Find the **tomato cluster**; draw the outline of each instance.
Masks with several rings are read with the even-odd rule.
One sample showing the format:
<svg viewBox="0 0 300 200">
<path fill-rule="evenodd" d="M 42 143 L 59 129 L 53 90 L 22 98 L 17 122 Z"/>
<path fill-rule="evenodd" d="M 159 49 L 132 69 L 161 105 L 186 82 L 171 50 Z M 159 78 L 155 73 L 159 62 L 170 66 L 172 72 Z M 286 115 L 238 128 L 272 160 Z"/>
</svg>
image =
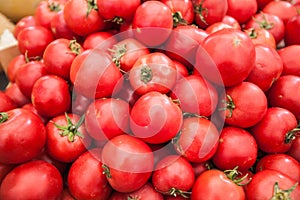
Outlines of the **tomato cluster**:
<svg viewBox="0 0 300 200">
<path fill-rule="evenodd" d="M 246 0 L 242 1 L 226 0 L 117 0 L 43 0 L 37 7 L 34 15 L 22 18 L 16 25 L 15 34 L 20 52 L 9 64 L 7 74 L 10 84 L 0 95 L 0 199 L 6 200 L 15 199 L 76 199 L 80 200 L 103 199 L 150 199 L 169 199 L 216 200 L 221 199 L 246 200 L 263 200 L 300 199 L 300 141 L 299 137 L 300 103 L 300 66 L 299 62 L 300 44 L 300 1 Z"/>
</svg>

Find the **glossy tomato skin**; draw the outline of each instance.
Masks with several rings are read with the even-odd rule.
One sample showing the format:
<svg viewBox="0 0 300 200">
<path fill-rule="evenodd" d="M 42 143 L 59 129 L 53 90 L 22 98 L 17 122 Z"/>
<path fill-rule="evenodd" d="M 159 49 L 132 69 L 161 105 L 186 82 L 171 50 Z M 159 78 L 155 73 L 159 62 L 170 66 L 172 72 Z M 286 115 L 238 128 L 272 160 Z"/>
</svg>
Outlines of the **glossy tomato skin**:
<svg viewBox="0 0 300 200">
<path fill-rule="evenodd" d="M 18 55 L 13 58 L 12 58 L 7 67 L 7 73 L 6 71 L 7 78 L 8 78 L 10 82 L 15 82 L 15 76 L 16 72 L 22 65 L 26 63 L 26 60 L 24 55 L 22 54 L 20 54 Z"/>
<path fill-rule="evenodd" d="M 171 140 L 177 134 L 181 127 L 183 118 L 182 113 L 179 107 L 167 96 L 158 92 L 149 92 L 139 98 L 132 108 L 130 115 L 130 127 L 134 135 L 147 142 L 153 144 L 158 144 L 166 142 Z"/>
<path fill-rule="evenodd" d="M 34 16 L 30 15 L 29 16 L 25 16 L 18 21 L 15 26 L 14 32 L 13 33 L 15 37 L 16 38 L 17 38 L 19 33 L 25 28 L 29 26 L 34 26 L 36 25 Z"/>
<path fill-rule="evenodd" d="M 300 178 L 300 165 L 298 161 L 292 157 L 287 154 L 280 153 L 278 154 L 268 154 L 262 157 L 257 163 L 255 168 L 257 173 L 258 172 L 267 169 L 271 169 L 276 170 L 289 177 L 299 182 Z"/>
<path fill-rule="evenodd" d="M 5 116 L 1 115 L 1 120 L 5 122 L 0 123 L 0 135 L 1 139 L 0 146 L 0 162 L 10 164 L 16 164 L 28 161 L 36 157 L 41 151 L 46 141 L 46 136 L 45 127 L 41 120 L 38 116 L 31 112 L 27 110 L 21 108 L 17 108 L 6 112 L 7 120 L 5 121 Z"/>
<path fill-rule="evenodd" d="M 15 168 L 6 176 L 1 185 L 0 194 L 1 199 L 21 199 L 33 199 L 40 200 L 47 199 L 56 200 L 60 199 L 61 192 L 63 191 L 63 182 L 62 177 L 60 173 L 54 166 L 49 163 L 39 160 L 31 161 L 20 165 Z"/>
<path fill-rule="evenodd" d="M 39 114 L 46 117 L 53 117 L 66 112 L 70 109 L 71 100 L 71 96 L 69 90 L 69 86 L 67 82 L 62 78 L 58 76 L 54 75 L 45 75 L 38 79 L 35 83 L 32 90 L 31 99 L 33 105 L 36 109 Z"/>
<path fill-rule="evenodd" d="M 226 14 L 235 18 L 240 24 L 244 24 L 246 22 L 256 13 L 258 9 L 256 0 L 251 0 L 239 1 L 237 2 L 233 0 L 228 0 L 228 9 Z"/>
<path fill-rule="evenodd" d="M 104 165 L 105 172 L 108 181 L 112 188 L 119 192 L 132 192 L 140 188 L 147 183 L 151 176 L 154 166 L 154 159 L 153 152 L 147 144 L 141 140 L 132 136 L 123 134 L 115 137 L 110 140 L 104 145 L 102 153 L 102 161 Z"/>
<path fill-rule="evenodd" d="M 217 150 L 212 159 L 213 163 L 219 168 L 217 169 L 225 170 L 232 169 L 238 166 L 238 170 L 244 171 L 250 169 L 254 164 L 256 162 L 258 149 L 257 144 L 253 136 L 249 132 L 244 129 L 231 126 L 226 126 L 222 131 L 220 136 L 219 143 Z"/>
<path fill-rule="evenodd" d="M 297 10 L 295 6 L 291 3 L 287 1 L 270 1 L 262 10 L 262 12 L 267 13 L 269 13 L 277 16 L 280 17 L 284 24 L 286 24 L 288 20 L 292 17 L 297 15 Z"/>
<path fill-rule="evenodd" d="M 297 121 L 295 116 L 289 111 L 283 108 L 277 107 L 270 107 L 267 111 L 261 121 L 252 127 L 251 126 L 250 132 L 255 138 L 258 145 L 258 148 L 267 153 L 283 153 L 289 150 L 291 146 L 293 141 L 287 138 L 288 133 L 292 130 L 297 127 Z"/>
<path fill-rule="evenodd" d="M 208 160 L 213 156 L 216 151 L 218 146 L 219 132 L 213 123 L 207 119 L 199 117 L 188 117 L 183 120 L 183 124 L 181 129 L 181 133 L 178 137 L 176 143 L 174 143 L 176 151 L 181 155 L 191 162 L 204 162 Z"/>
<path fill-rule="evenodd" d="M 5 94 L 13 100 L 17 107 L 21 107 L 26 104 L 29 103 L 30 103 L 30 98 L 27 98 L 20 90 L 17 84 L 12 82 L 6 87 L 5 92 Z M 5 104 L 0 103 L 2 104 L 0 105 L 9 105 L 9 103 Z M 2 110 L 1 108 L 0 110 Z"/>
<path fill-rule="evenodd" d="M 200 73 L 205 78 L 211 81 L 220 85 L 228 86 L 232 86 L 241 82 L 246 79 L 249 74 L 253 68 L 255 63 L 255 50 L 254 45 L 249 36 L 245 33 L 239 30 L 233 29 L 224 29 L 213 33 L 206 37 L 202 44 L 198 49 L 196 55 L 196 62 L 195 66 Z"/>
<path fill-rule="evenodd" d="M 105 31 L 97 31 L 99 32 L 92 33 L 86 36 L 86 37 L 84 40 L 83 45 L 82 45 L 85 50 L 88 49 L 100 48 L 104 50 L 106 50 L 113 47 L 114 44 L 117 43 L 117 39 L 114 37 L 112 33 Z"/>
<path fill-rule="evenodd" d="M 1 184 L 6 175 L 17 165 L 11 164 L 6 164 L 0 163 L 0 184 Z"/>
<path fill-rule="evenodd" d="M 268 30 L 261 28 L 249 28 L 251 29 L 246 29 L 244 30 L 249 36 L 254 44 L 262 44 L 270 47 L 274 49 L 276 49 L 276 41 L 274 37 Z"/>
<path fill-rule="evenodd" d="M 275 170 L 270 169 L 266 169 L 261 171 L 254 174 L 251 181 L 245 186 L 245 190 L 246 196 L 248 200 L 264 200 L 271 199 L 273 196 L 274 189 L 274 185 L 277 181 L 279 188 L 279 189 L 284 190 L 290 189 L 295 183 L 296 185 L 296 181 L 290 178 Z M 298 184 L 295 189 L 290 193 L 290 199 L 296 200 L 299 198 L 300 194 L 300 187 Z"/>
<path fill-rule="evenodd" d="M 291 112 L 296 116 L 297 120 L 300 120 L 300 104 L 299 100 L 300 96 L 300 93 L 298 89 L 300 85 L 300 77 L 293 75 L 284 75 L 286 76 L 281 76 L 272 86 L 268 91 L 267 94 L 269 105 L 275 107 L 273 106 L 281 107 L 287 109 Z"/>
<path fill-rule="evenodd" d="M 17 104 L 5 93 L 6 92 L 0 91 L 0 112 L 4 112 L 17 108 Z"/>
<path fill-rule="evenodd" d="M 108 183 L 107 179 L 103 173 L 101 158 L 101 153 L 102 149 L 94 148 L 84 153 L 75 160 L 72 164 L 69 171 L 67 179 L 68 187 L 70 192 L 72 196 L 79 200 L 84 200 L 89 199 L 93 200 L 100 199 L 108 199 L 112 191 L 112 189 Z"/>
<path fill-rule="evenodd" d="M 300 162 L 300 152 L 299 154 L 300 150 L 300 138 L 298 137 L 296 138 L 295 139 L 291 147 L 287 153 L 294 158 L 299 162 Z"/>
<path fill-rule="evenodd" d="M 298 45 L 300 44 L 300 40 L 299 37 L 296 36 L 299 35 L 300 31 L 299 32 L 300 22 L 300 14 L 297 14 L 289 19 L 286 24 L 286 27 L 284 39 L 285 43 L 287 46 L 292 45 Z"/>
<path fill-rule="evenodd" d="M 192 194 L 191 199 L 194 200 L 223 200 L 224 198 L 225 197 L 231 199 L 240 200 L 244 200 L 246 199 L 244 191 L 242 187 L 235 184 L 234 182 L 227 178 L 227 176 L 221 171 L 216 169 L 212 169 L 204 172 L 197 178 L 194 185 L 192 189 Z"/>
<path fill-rule="evenodd" d="M 290 45 L 283 48 L 282 48 L 277 51 L 281 58 L 283 63 L 283 68 L 282 75 L 293 75 L 300 76 L 300 65 L 298 61 L 297 63 L 297 59 L 296 59 L 300 52 L 300 45 Z"/>
</svg>

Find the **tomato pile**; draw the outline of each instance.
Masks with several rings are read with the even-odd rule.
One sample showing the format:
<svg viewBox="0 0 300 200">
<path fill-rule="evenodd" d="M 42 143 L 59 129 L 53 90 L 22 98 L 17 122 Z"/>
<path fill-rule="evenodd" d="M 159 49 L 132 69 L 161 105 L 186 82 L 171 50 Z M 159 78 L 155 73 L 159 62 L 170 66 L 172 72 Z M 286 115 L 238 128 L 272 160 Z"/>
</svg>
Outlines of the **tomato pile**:
<svg viewBox="0 0 300 200">
<path fill-rule="evenodd" d="M 300 124 L 300 13 L 300 1 L 246 0 L 242 1 L 226 0 L 162 0 L 158 1 L 124 0 L 43 0 L 37 7 L 33 16 L 26 16 L 17 23 L 14 34 L 17 39 L 20 52 L 9 64 L 6 74 L 10 82 L 5 91 L 0 91 L 0 199 L 6 200 L 15 199 L 69 199 L 88 200 L 95 199 L 128 200 L 149 199 L 154 200 L 169 199 L 216 200 L 220 199 L 245 200 L 300 200 Z"/>
</svg>

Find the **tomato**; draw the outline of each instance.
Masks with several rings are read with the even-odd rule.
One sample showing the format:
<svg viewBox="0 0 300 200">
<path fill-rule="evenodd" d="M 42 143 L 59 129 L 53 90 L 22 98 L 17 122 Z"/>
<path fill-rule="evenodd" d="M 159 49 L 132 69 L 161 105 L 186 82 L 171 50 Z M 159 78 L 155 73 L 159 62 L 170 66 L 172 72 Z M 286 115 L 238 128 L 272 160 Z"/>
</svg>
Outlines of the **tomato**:
<svg viewBox="0 0 300 200">
<path fill-rule="evenodd" d="M 170 8 L 162 2 L 158 1 L 146 1 L 139 6 L 136 11 L 133 19 L 132 26 L 134 33 L 135 38 L 146 45 L 151 47 L 160 45 L 166 41 L 170 35 L 173 27 L 173 21 L 172 12 Z"/>
<path fill-rule="evenodd" d="M 300 31 L 299 32 L 300 22 L 300 14 L 298 14 L 292 17 L 286 22 L 286 26 L 284 39 L 286 46 L 293 45 L 298 45 L 300 44 L 300 40 L 299 37 L 296 36 L 299 35 Z"/>
<path fill-rule="evenodd" d="M 61 200 L 76 200 L 70 193 L 68 188 L 64 188 L 62 193 L 61 196 Z"/>
<path fill-rule="evenodd" d="M 128 38 L 118 42 L 110 49 L 110 53 L 114 62 L 122 71 L 126 72 L 130 71 L 133 66 L 137 60 L 141 57 L 149 54 L 150 52 L 148 48 L 137 40 L 132 38 Z"/>
<path fill-rule="evenodd" d="M 264 7 L 266 5 L 270 2 L 274 0 L 257 0 L 258 8 L 258 10 L 262 10 Z"/>
<path fill-rule="evenodd" d="M 194 183 L 195 177 L 194 171 L 192 166 L 190 162 L 183 157 L 179 157 L 178 155 L 171 155 L 164 158 L 160 161 L 157 164 L 152 175 L 152 182 L 157 191 L 167 195 L 189 197 L 189 191 L 192 187 Z"/>
<path fill-rule="evenodd" d="M 54 40 L 54 38 L 52 32 L 46 28 L 45 28 L 41 26 L 31 26 L 24 28 L 18 35 L 17 39 L 18 43 L 18 48 L 20 52 L 20 53 L 24 54 L 26 53 L 28 57 L 35 57 L 37 56 L 42 57 L 44 51 L 48 44 Z"/>
<path fill-rule="evenodd" d="M 118 0 L 116 3 L 115 1 L 97 0 L 97 2 L 98 12 L 103 19 L 106 20 L 119 24 L 132 21 L 134 15 L 137 8 L 140 6 L 141 2 L 140 0 L 130 0 L 132 1 L 124 0 Z"/>
<path fill-rule="evenodd" d="M 86 111 L 88 107 L 92 101 L 92 99 L 90 99 L 84 96 L 77 93 L 76 90 L 73 90 L 72 93 L 72 113 L 80 115 L 83 115 Z"/>
<path fill-rule="evenodd" d="M 262 44 L 266 46 L 270 46 L 272 48 L 276 49 L 276 42 L 274 37 L 268 30 L 261 28 L 249 28 L 251 29 L 246 29 L 244 30 L 249 36 L 254 44 Z"/>
<path fill-rule="evenodd" d="M 207 33 L 210 34 L 217 31 L 227 28 L 233 28 L 233 27 L 223 22 L 217 22 L 215 23 L 214 23 L 207 27 L 206 30 Z"/>
<path fill-rule="evenodd" d="M 150 182 L 148 182 L 145 184 L 139 189 L 133 192 L 129 193 L 125 193 L 115 192 L 110 196 L 110 200 L 118 200 L 130 199 L 134 199 L 153 200 L 162 200 L 164 199 L 162 194 L 156 191 L 156 190 Z"/>
<path fill-rule="evenodd" d="M 9 200 L 10 199 L 37 199 L 35 200 L 51 199 L 56 200 L 60 199 L 61 192 L 63 191 L 63 182 L 62 177 L 59 171 L 52 165 L 44 161 L 37 161 L 31 161 L 20 165 L 14 168 L 4 179 L 1 185 L 0 192 L 0 198 Z"/>
<path fill-rule="evenodd" d="M 175 60 L 173 60 L 173 62 L 175 66 L 177 73 L 177 81 L 181 79 L 182 78 L 187 77 L 189 74 L 188 70 L 186 66 L 180 62 Z"/>
<path fill-rule="evenodd" d="M 231 199 L 240 200 L 244 200 L 246 199 L 245 194 L 243 190 L 243 187 L 236 185 L 232 180 L 227 177 L 225 173 L 221 171 L 216 169 L 211 169 L 213 170 L 208 170 L 202 173 L 196 180 L 194 185 L 192 189 L 192 194 L 191 199 L 194 200 L 223 200 L 224 198 L 225 197 Z"/>
<path fill-rule="evenodd" d="M 266 4 L 262 10 L 265 14 L 266 13 L 272 14 L 278 16 L 282 20 L 285 25 L 289 19 L 294 16 L 297 15 L 297 10 L 295 6 L 289 2 L 287 1 L 271 1 L 267 4 Z"/>
<path fill-rule="evenodd" d="M 241 82 L 246 79 L 249 74 L 253 68 L 255 63 L 255 49 L 254 45 L 249 36 L 245 33 L 241 31 L 234 29 L 224 29 L 213 33 L 206 37 L 202 44 L 198 49 L 196 55 L 196 62 L 195 66 L 196 68 L 204 78 L 206 78 L 214 83 L 221 85 L 228 86 L 232 86 Z"/>
<path fill-rule="evenodd" d="M 296 116 L 297 120 L 300 120 L 300 103 L 298 99 L 300 98 L 300 93 L 299 89 L 300 83 L 300 77 L 293 75 L 284 75 L 286 76 L 281 76 L 272 86 L 268 91 L 267 94 L 269 105 L 274 107 L 276 106 L 281 107 L 287 109 L 291 112 Z"/>
<path fill-rule="evenodd" d="M 182 113 L 179 107 L 167 96 L 158 92 L 149 92 L 139 98 L 133 106 L 130 115 L 130 127 L 134 135 L 149 143 L 158 144 L 162 143 L 167 142 L 176 136 L 177 132 L 180 130 L 182 123 Z"/>
<path fill-rule="evenodd" d="M 0 112 L 5 112 L 16 108 L 17 106 L 16 102 L 8 96 L 5 92 L 1 91 L 0 92 Z"/>
<path fill-rule="evenodd" d="M 220 135 L 218 147 L 216 152 L 212 158 L 213 163 L 217 166 L 218 169 L 226 170 L 236 168 L 234 167 L 238 166 L 238 170 L 244 171 L 249 169 L 253 166 L 256 161 L 258 148 L 257 149 L 257 144 L 253 136 L 249 132 L 244 129 L 231 126 L 227 126 L 222 130 Z"/>
<path fill-rule="evenodd" d="M 85 40 L 84 38 L 83 47 L 85 49 L 92 49 L 97 48 L 105 50 L 107 50 L 113 47 L 117 41 L 117 40 L 113 34 L 109 32 L 104 31 L 100 31 L 98 32 L 92 33 L 86 36 Z"/>
<path fill-rule="evenodd" d="M 283 68 L 282 75 L 293 75 L 300 76 L 300 64 L 296 59 L 300 52 L 300 45 L 291 45 L 280 49 L 277 51 L 283 63 Z"/>
<path fill-rule="evenodd" d="M 300 161 L 300 145 L 299 147 L 300 142 L 300 138 L 298 137 L 296 137 L 291 147 L 287 153 L 289 155 L 296 159 L 299 163 Z"/>
<path fill-rule="evenodd" d="M 45 126 L 49 120 L 49 118 L 44 116 L 41 116 L 33 105 L 32 103 L 28 103 L 24 105 L 20 108 L 22 108 L 28 110 L 32 112 L 38 116 L 42 121 Z"/>
<path fill-rule="evenodd" d="M 104 21 L 100 15 L 98 14 L 97 7 L 97 2 L 93 0 L 71 0 L 66 2 L 63 10 L 64 14 L 64 18 L 67 25 L 71 30 L 73 32 L 78 35 L 83 36 L 85 36 L 91 33 L 96 32 L 102 30 L 106 27 L 106 25 Z"/>
<path fill-rule="evenodd" d="M 254 174 L 251 181 L 246 186 L 245 192 L 248 200 L 268 200 L 273 198 L 274 199 L 283 197 L 284 198 L 291 199 L 295 200 L 299 198 L 300 194 L 300 186 L 296 185 L 296 181 L 286 176 L 275 170 L 267 169 L 261 171 Z"/>
<path fill-rule="evenodd" d="M 104 174 L 103 173 L 104 171 L 102 167 L 101 156 L 101 149 L 93 148 L 79 156 L 76 160 L 72 163 L 68 173 L 67 180 L 68 187 L 71 194 L 75 199 L 80 200 L 84 200 L 89 199 L 93 200 L 100 199 L 108 199 L 112 191 L 112 189 L 109 184 Z"/>
<path fill-rule="evenodd" d="M 219 136 L 219 132 L 213 123 L 209 120 L 204 118 L 198 117 L 188 117 L 183 120 L 183 124 L 179 135 L 173 140 L 176 151 L 181 155 L 191 162 L 204 162 L 208 160 L 213 156 L 217 149 Z"/>
<path fill-rule="evenodd" d="M 29 16 L 25 16 L 23 17 L 16 23 L 13 34 L 14 34 L 15 38 L 17 38 L 19 33 L 25 28 L 30 26 L 34 26 L 36 25 L 34 16 L 30 15 Z"/>
<path fill-rule="evenodd" d="M 86 97 L 91 99 L 98 98 L 109 97 L 113 94 L 118 92 L 121 89 L 123 81 L 121 73 L 117 67 L 112 61 L 110 55 L 102 50 L 96 49 L 92 50 L 86 50 L 80 54 L 73 60 L 70 71 L 70 79 L 74 86 L 74 89 L 80 94 Z M 88 77 L 89 81 L 87 83 L 86 78 Z"/>
<path fill-rule="evenodd" d="M 49 74 L 53 74 L 61 77 L 67 80 L 69 80 L 70 75 L 70 71 L 71 65 L 75 57 L 83 51 L 83 50 L 80 44 L 75 41 L 77 40 L 70 40 L 62 38 L 53 41 L 47 46 L 44 52 L 43 57 L 44 63 L 46 66 L 47 70 Z"/>
<path fill-rule="evenodd" d="M 46 117 L 53 117 L 68 111 L 70 107 L 71 101 L 71 96 L 69 90 L 69 86 L 67 82 L 63 79 L 57 76 L 53 75 L 45 75 L 38 79 L 35 83 L 33 87 L 31 97 L 31 101 L 33 105 L 39 114 Z"/>
<path fill-rule="evenodd" d="M 297 121 L 294 115 L 289 111 L 283 108 L 277 107 L 268 108 L 267 112 L 261 120 L 261 121 L 252 127 L 251 126 L 250 132 L 255 138 L 258 145 L 258 148 L 267 153 L 282 153 L 287 152 L 290 148 L 292 144 L 294 137 L 294 133 L 293 129 L 297 127 Z"/>
<path fill-rule="evenodd" d="M 140 95 L 137 94 L 132 87 L 128 79 L 125 78 L 122 87 L 122 89 L 117 93 L 112 96 L 114 98 L 119 98 L 127 102 L 131 106 L 133 106 L 136 101 L 137 101 L 140 96 Z"/>
<path fill-rule="evenodd" d="M 224 96 L 224 100 L 219 103 L 218 109 L 222 117 L 225 117 L 225 124 L 243 128 L 247 128 L 252 126 L 258 123 L 263 117 L 267 110 L 268 105 L 267 98 L 264 92 L 256 85 L 252 83 L 245 81 L 239 84 L 225 89 L 226 95 Z M 251 100 L 255 97 L 255 101 Z"/>
<path fill-rule="evenodd" d="M 269 13 L 265 13 L 262 12 L 255 14 L 252 19 L 251 19 L 245 24 L 245 28 L 247 29 L 252 28 L 262 28 L 267 30 L 273 35 L 277 45 L 282 39 L 283 39 L 285 30 L 285 26 L 281 18 L 280 18 L 276 15 Z"/>
<path fill-rule="evenodd" d="M 173 0 L 163 0 L 160 2 L 162 2 L 168 6 L 171 9 L 173 17 L 173 26 L 176 27 L 179 25 L 188 25 L 193 23 L 194 19 L 194 13 L 193 4 L 191 0 L 185 0 L 181 1 Z"/>
<path fill-rule="evenodd" d="M 43 76 L 47 74 L 48 74 L 46 66 L 43 62 L 37 61 L 32 61 L 22 65 L 22 66 L 18 68 L 15 74 L 15 81 L 23 95 L 28 98 L 32 97 L 31 96 L 33 86 L 36 81 Z"/>
<path fill-rule="evenodd" d="M 0 163 L 0 186 L 2 182 L 5 177 L 15 166 L 14 164 L 6 164 Z"/>
<path fill-rule="evenodd" d="M 184 112 L 192 113 L 207 117 L 211 115 L 215 110 L 217 106 L 218 100 L 218 94 L 216 89 L 210 83 L 200 76 L 196 75 L 190 75 L 186 77 L 179 80 L 174 87 L 171 92 L 170 97 L 175 100 L 178 100 L 181 110 Z"/>
<path fill-rule="evenodd" d="M 268 154 L 264 156 L 257 162 L 256 167 L 256 172 L 258 172 L 267 169 L 271 169 L 276 170 L 287 176 L 288 176 L 296 181 L 300 181 L 300 165 L 298 161 L 292 157 L 287 154 L 279 153 L 281 154 Z"/>
<path fill-rule="evenodd" d="M 26 59 L 24 55 L 22 54 L 20 54 L 18 55 L 13 58 L 12 58 L 7 67 L 7 71 L 6 73 L 7 77 L 10 82 L 15 82 L 15 76 L 16 72 L 22 65 L 26 63 Z"/>
<path fill-rule="evenodd" d="M 6 112 L 2 112 L 0 116 L 1 121 L 0 126 L 0 142 L 0 162 L 10 164 L 16 164 L 28 161 L 36 157 L 41 151 L 46 141 L 46 134 L 45 127 L 43 123 L 39 117 L 32 112 L 21 108 L 17 108 Z"/>
<path fill-rule="evenodd" d="M 231 0 L 227 0 L 228 5 L 228 9 L 226 14 L 230 16 L 235 18 L 240 24 L 244 24 L 246 22 L 251 19 L 252 16 L 256 13 L 258 9 L 256 0 L 249 0 L 239 1 Z"/>
<path fill-rule="evenodd" d="M 234 28 L 240 30 L 241 30 L 241 26 L 237 20 L 235 18 L 228 15 L 225 15 L 222 20 L 221 22 L 222 22 L 229 25 Z"/>
<path fill-rule="evenodd" d="M 104 171 L 110 184 L 112 188 L 119 192 L 132 192 L 141 188 L 145 184 L 147 183 L 151 176 L 154 166 L 154 159 L 153 154 L 149 146 L 141 140 L 132 136 L 123 134 L 115 137 L 110 140 L 104 145 L 102 153 L 102 159 Z"/>
<path fill-rule="evenodd" d="M 30 98 L 25 97 L 21 91 L 16 83 L 11 83 L 6 87 L 5 92 L 5 94 L 10 98 L 13 100 L 17 107 L 21 107 L 26 104 L 29 103 L 30 103 Z M 3 104 L 1 102 L 1 105 L 9 105 L 9 103 Z"/>
<path fill-rule="evenodd" d="M 283 63 L 278 51 L 275 49 L 261 44 L 257 44 L 256 46 L 255 44 L 256 59 L 254 68 L 252 70 L 248 76 L 245 81 L 247 81 L 255 84 L 262 89 L 265 93 L 281 75 L 283 71 Z"/>
<path fill-rule="evenodd" d="M 108 98 L 101 98 L 103 99 L 98 99 L 91 103 L 87 109 L 85 113 L 85 125 L 88 132 L 91 137 L 97 140 L 102 141 L 106 141 L 114 137 L 125 133 L 129 133 L 129 127 L 130 107 L 128 103 L 120 99 Z"/>
</svg>

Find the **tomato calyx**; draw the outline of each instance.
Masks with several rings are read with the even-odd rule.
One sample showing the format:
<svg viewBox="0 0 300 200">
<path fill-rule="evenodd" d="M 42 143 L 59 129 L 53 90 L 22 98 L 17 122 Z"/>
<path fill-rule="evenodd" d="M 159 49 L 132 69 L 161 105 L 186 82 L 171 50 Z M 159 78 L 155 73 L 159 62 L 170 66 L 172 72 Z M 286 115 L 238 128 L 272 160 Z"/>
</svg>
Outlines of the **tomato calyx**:
<svg viewBox="0 0 300 200">
<path fill-rule="evenodd" d="M 70 118 L 67 113 L 65 113 L 66 121 L 67 119 L 67 124 L 66 126 L 62 126 L 55 123 L 54 122 L 54 126 L 60 130 L 61 130 L 60 134 L 62 137 L 67 136 L 69 142 L 74 142 L 75 135 L 81 138 L 84 138 L 84 136 L 79 130 L 78 132 L 79 127 L 83 124 L 84 119 L 84 115 L 81 116 L 79 120 L 76 124 L 73 124 Z"/>
<path fill-rule="evenodd" d="M 93 9 L 94 10 L 98 11 L 97 1 L 95 0 L 87 0 L 88 7 L 86 15 L 87 18 Z"/>
<path fill-rule="evenodd" d="M 8 120 L 9 116 L 7 112 L 0 112 L 0 124 L 3 123 Z"/>
<path fill-rule="evenodd" d="M 258 37 L 257 32 L 255 29 L 256 28 L 250 28 L 248 32 L 248 36 L 252 39 L 254 39 Z"/>
<path fill-rule="evenodd" d="M 115 16 L 113 19 L 108 19 L 103 21 L 106 22 L 110 22 L 120 25 L 124 23 L 126 21 L 121 17 Z"/>
<path fill-rule="evenodd" d="M 187 23 L 185 19 L 183 17 L 180 11 L 178 11 L 173 13 L 172 12 L 173 22 L 173 27 L 177 27 L 179 25 L 187 25 Z"/>
<path fill-rule="evenodd" d="M 103 172 L 104 176 L 105 174 L 107 178 L 112 178 L 109 167 L 107 165 L 103 164 L 102 163 Z"/>
<path fill-rule="evenodd" d="M 175 197 L 180 196 L 184 198 L 188 198 L 186 199 L 190 198 L 191 194 L 191 192 L 185 191 L 172 187 L 169 191 L 166 192 L 158 190 L 159 189 L 155 188 L 158 192 L 163 194 L 166 195 L 174 196 Z"/>
<path fill-rule="evenodd" d="M 152 80 L 153 74 L 151 68 L 147 65 L 143 65 L 141 69 L 141 75 L 140 80 L 146 84 L 150 81 Z"/>
<path fill-rule="evenodd" d="M 107 49 L 111 52 L 112 60 L 121 71 L 121 65 L 120 61 L 122 57 L 126 54 L 127 51 L 126 44 L 122 44 L 124 45 L 115 45 L 114 44 L 113 49 Z M 126 72 L 120 71 L 124 73 Z"/>
<path fill-rule="evenodd" d="M 297 127 L 287 132 L 287 135 L 286 133 L 284 143 L 287 144 L 291 143 L 295 138 L 300 136 L 300 122 Z"/>
<path fill-rule="evenodd" d="M 59 3 L 54 1 L 53 2 L 49 3 L 51 2 L 48 3 L 48 7 L 51 12 L 57 12 L 61 11 L 61 8 Z"/>
<path fill-rule="evenodd" d="M 291 192 L 297 187 L 298 183 L 297 181 L 291 188 L 284 190 L 280 189 L 279 186 L 278 182 L 275 182 L 274 186 L 273 195 L 270 200 L 291 200 L 292 198 L 290 196 Z"/>
<path fill-rule="evenodd" d="M 259 23 L 260 28 L 262 28 L 268 30 L 272 29 L 274 27 L 274 23 L 267 22 L 269 21 L 267 20 L 265 15 L 262 11 L 261 13 L 263 18 L 263 20 L 261 21 L 253 17 L 254 23 L 255 21 L 258 25 Z"/>
<path fill-rule="evenodd" d="M 74 55 L 79 55 L 80 53 L 81 48 L 82 48 L 80 44 L 76 42 L 78 41 L 74 40 L 71 40 L 69 43 L 69 47 L 72 53 L 76 54 Z"/>
<path fill-rule="evenodd" d="M 223 172 L 226 174 L 227 178 L 234 182 L 236 185 L 241 186 L 247 185 L 251 180 L 251 178 L 245 183 L 241 183 L 248 177 L 248 173 L 242 177 L 240 178 L 236 178 L 241 174 L 238 170 L 237 171 L 238 167 L 237 165 L 234 169 L 226 170 Z"/>
<path fill-rule="evenodd" d="M 202 0 L 200 4 L 199 5 L 195 5 L 194 8 L 194 12 L 199 15 L 200 20 L 206 25 L 208 25 L 208 24 L 205 19 L 207 17 L 208 13 L 208 9 L 203 7 L 204 0 Z"/>
<path fill-rule="evenodd" d="M 236 107 L 231 96 L 227 94 L 226 97 L 227 100 L 223 100 L 221 101 L 224 105 L 225 103 L 225 106 L 218 109 L 220 111 L 224 111 L 229 110 L 229 115 L 226 115 L 226 118 L 231 118 L 233 113 L 233 111 Z"/>
<path fill-rule="evenodd" d="M 25 63 L 28 63 L 32 61 L 38 61 L 42 60 L 42 57 L 39 56 L 31 57 L 28 56 L 28 51 L 26 50 L 24 55 L 25 61 Z"/>
</svg>

